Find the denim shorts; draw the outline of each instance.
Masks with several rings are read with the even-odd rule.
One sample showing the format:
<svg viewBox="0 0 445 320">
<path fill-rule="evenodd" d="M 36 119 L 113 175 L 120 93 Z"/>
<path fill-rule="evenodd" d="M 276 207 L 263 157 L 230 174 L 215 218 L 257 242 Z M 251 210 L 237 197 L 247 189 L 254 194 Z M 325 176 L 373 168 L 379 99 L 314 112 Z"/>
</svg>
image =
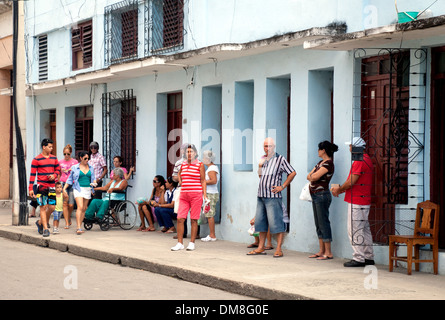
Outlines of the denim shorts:
<svg viewBox="0 0 445 320">
<path fill-rule="evenodd" d="M 281 198 L 271 198 L 257 197 L 257 205 L 255 219 L 255 230 L 258 232 L 266 232 L 270 229 L 271 234 L 281 233 L 286 231 L 286 226 L 283 219 L 282 200 Z"/>
<path fill-rule="evenodd" d="M 326 190 L 312 194 L 312 206 L 313 208 L 315 225 L 318 238 L 323 240 L 323 242 L 332 242 L 332 235 L 330 223 L 329 218 L 329 209 L 332 199 L 331 194 L 329 190 Z"/>
<path fill-rule="evenodd" d="M 62 213 L 62 211 L 53 211 L 53 218 L 55 221 L 59 221 Z"/>
</svg>

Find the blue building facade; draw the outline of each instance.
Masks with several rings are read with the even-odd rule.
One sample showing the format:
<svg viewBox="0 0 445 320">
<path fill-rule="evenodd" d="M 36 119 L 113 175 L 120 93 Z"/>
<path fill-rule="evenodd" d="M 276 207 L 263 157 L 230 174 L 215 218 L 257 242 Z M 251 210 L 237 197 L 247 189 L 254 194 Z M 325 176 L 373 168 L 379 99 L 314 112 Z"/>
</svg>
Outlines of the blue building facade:
<svg viewBox="0 0 445 320">
<path fill-rule="evenodd" d="M 311 204 L 297 199 L 308 173 L 318 161 L 317 146 L 320 141 L 331 140 L 341 148 L 335 155 L 336 171 L 331 183 L 342 183 L 347 177 L 351 163 L 351 156 L 345 142 L 358 134 L 365 139 L 377 167 L 374 194 L 373 230 L 377 263 L 388 263 L 387 234 L 409 232 L 413 208 L 417 202 L 429 199 L 442 202 L 443 191 L 439 185 L 441 155 L 431 156 L 434 143 L 442 142 L 440 97 L 442 48 L 445 44 L 445 6 L 437 2 L 430 7 L 417 1 L 379 1 L 333 0 L 304 1 L 284 0 L 274 3 L 264 0 L 227 1 L 139 0 L 113 1 L 51 0 L 47 1 L 27 1 L 25 13 L 27 56 L 27 164 L 39 150 L 39 141 L 48 135 L 56 140 L 57 156 L 62 159 L 62 148 L 69 143 L 78 151 L 86 149 L 91 140 L 100 141 L 100 150 L 106 157 L 110 169 L 114 155 L 124 156 L 124 167 L 135 166 L 137 171 L 131 182 L 130 199 L 149 195 L 152 188 L 151 180 L 156 174 L 170 175 L 182 141 L 194 143 L 200 152 L 211 148 L 218 156 L 216 160 L 221 172 L 217 235 L 220 239 L 249 243 L 248 226 L 255 212 L 258 177 L 256 171 L 264 137 L 273 136 L 277 143 L 277 152 L 286 156 L 298 174 L 283 196 L 290 216 L 289 232 L 285 236 L 284 249 L 313 253 L 318 247 Z M 342 198 L 335 198 L 331 206 L 334 256 L 349 258 L 352 250 L 347 233 L 346 205 Z M 399 23 L 398 12 L 421 12 L 416 21 Z"/>
</svg>

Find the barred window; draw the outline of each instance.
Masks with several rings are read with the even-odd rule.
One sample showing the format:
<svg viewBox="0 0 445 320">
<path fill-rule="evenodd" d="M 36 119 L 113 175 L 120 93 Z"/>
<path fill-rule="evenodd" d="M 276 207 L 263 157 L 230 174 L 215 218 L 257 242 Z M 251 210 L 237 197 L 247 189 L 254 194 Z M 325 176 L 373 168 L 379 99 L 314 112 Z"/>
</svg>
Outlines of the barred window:
<svg viewBox="0 0 445 320">
<path fill-rule="evenodd" d="M 164 48 L 178 45 L 182 44 L 183 38 L 183 1 L 173 0 L 165 0 L 163 8 L 163 17 L 164 31 L 163 35 L 164 45 L 163 43 Z"/>
</svg>

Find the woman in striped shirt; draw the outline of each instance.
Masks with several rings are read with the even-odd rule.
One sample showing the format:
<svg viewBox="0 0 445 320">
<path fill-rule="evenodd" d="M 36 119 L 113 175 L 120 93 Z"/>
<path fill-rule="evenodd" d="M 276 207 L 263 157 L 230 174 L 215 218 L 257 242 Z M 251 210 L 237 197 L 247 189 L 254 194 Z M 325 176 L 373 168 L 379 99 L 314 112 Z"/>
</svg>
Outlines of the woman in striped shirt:
<svg viewBox="0 0 445 320">
<path fill-rule="evenodd" d="M 204 164 L 197 159 L 198 156 L 196 148 L 193 144 L 187 145 L 186 153 L 187 159 L 182 164 L 178 174 L 181 191 L 179 198 L 179 206 L 177 216 L 177 233 L 178 243 L 170 250 L 175 251 L 184 249 L 183 240 L 184 223 L 190 209 L 191 227 L 191 240 L 186 249 L 190 251 L 195 249 L 194 243 L 196 238 L 198 226 L 197 221 L 199 219 L 201 210 L 203 197 L 207 200 L 205 174 Z"/>
</svg>

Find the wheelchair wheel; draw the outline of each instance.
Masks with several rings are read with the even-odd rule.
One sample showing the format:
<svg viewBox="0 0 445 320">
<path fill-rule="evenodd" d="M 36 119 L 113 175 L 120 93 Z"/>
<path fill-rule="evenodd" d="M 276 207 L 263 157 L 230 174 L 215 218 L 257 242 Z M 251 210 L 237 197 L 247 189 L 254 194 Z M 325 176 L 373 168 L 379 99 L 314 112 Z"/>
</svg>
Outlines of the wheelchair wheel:
<svg viewBox="0 0 445 320">
<path fill-rule="evenodd" d="M 110 228 L 109 220 L 107 219 L 103 219 L 100 223 L 100 229 L 103 231 L 108 231 Z"/>
<path fill-rule="evenodd" d="M 88 221 L 89 222 L 85 222 L 84 220 L 84 226 L 85 230 L 91 230 L 93 226 L 93 223 Z"/>
<path fill-rule="evenodd" d="M 116 216 L 120 227 L 125 230 L 129 230 L 133 228 L 136 222 L 137 217 L 138 213 L 136 207 L 131 201 L 127 200 L 124 201 L 120 203 L 119 203 L 116 209 Z"/>
</svg>

